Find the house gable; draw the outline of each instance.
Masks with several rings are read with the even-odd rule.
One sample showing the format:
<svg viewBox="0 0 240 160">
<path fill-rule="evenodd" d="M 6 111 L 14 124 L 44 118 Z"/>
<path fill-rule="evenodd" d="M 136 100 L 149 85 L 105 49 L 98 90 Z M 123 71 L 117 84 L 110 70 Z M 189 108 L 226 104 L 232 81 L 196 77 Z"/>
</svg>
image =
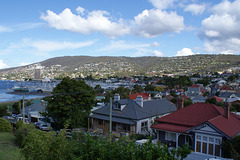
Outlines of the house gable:
<svg viewBox="0 0 240 160">
<path fill-rule="evenodd" d="M 216 136 L 223 136 L 223 133 L 211 125 L 207 123 L 203 123 L 205 124 L 202 124 L 188 130 L 187 133 L 191 132 L 195 132 L 196 133 L 209 135 Z"/>
</svg>

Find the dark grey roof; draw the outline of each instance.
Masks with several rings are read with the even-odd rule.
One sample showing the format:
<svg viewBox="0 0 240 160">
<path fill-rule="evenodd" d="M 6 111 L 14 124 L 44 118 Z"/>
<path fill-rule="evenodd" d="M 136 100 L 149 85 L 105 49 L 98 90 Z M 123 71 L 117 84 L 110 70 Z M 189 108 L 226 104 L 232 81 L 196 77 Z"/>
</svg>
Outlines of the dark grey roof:
<svg viewBox="0 0 240 160">
<path fill-rule="evenodd" d="M 28 112 L 34 112 L 32 111 L 40 112 L 45 110 L 45 106 L 41 105 L 43 104 L 36 103 L 31 105 L 30 105 L 24 108 L 25 112 L 25 114 L 28 114 Z"/>
<path fill-rule="evenodd" d="M 204 101 L 208 98 L 201 96 L 197 96 L 193 98 L 192 101 L 195 101 L 200 100 Z"/>
<path fill-rule="evenodd" d="M 219 97 L 224 98 L 230 98 L 230 96 L 234 94 L 238 97 L 240 97 L 240 93 L 228 92 L 220 92 L 219 95 Z"/>
<path fill-rule="evenodd" d="M 121 110 L 114 110 L 113 108 L 112 117 L 117 118 L 121 118 L 117 120 L 121 120 L 122 124 L 124 120 L 125 123 L 127 118 L 128 120 L 133 121 L 153 117 L 159 115 L 165 114 L 171 112 L 176 111 L 176 107 L 175 105 L 164 98 L 163 99 L 157 100 L 155 100 L 143 101 L 143 107 L 141 107 L 134 101 L 136 100 L 124 99 L 123 99 L 113 103 L 113 105 L 114 107 L 114 104 L 119 103 L 122 105 L 127 105 Z M 97 110 L 93 111 L 93 114 L 89 117 L 95 118 L 109 120 L 109 118 L 108 119 L 105 117 L 109 117 L 109 108 L 109 104 Z M 98 116 L 100 115 L 104 117 L 102 117 Z M 126 123 L 129 124 L 130 124 L 130 122 Z"/>
</svg>

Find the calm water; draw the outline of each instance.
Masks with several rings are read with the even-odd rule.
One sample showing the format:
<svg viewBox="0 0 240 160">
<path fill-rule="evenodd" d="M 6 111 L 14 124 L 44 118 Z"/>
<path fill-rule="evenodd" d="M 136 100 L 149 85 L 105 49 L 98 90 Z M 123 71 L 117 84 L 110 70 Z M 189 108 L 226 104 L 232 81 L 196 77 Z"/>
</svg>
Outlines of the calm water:
<svg viewBox="0 0 240 160">
<path fill-rule="evenodd" d="M 6 94 L 9 92 L 13 92 L 14 91 L 10 88 L 12 88 L 15 86 L 13 85 L 20 82 L 10 81 L 6 81 L 0 80 L 0 102 L 15 101 L 17 101 L 23 98 L 23 95 L 10 94 Z M 33 95 L 25 95 L 24 98 L 27 99 L 41 98 L 45 96 Z M 26 85 L 24 84 L 29 82 L 27 82 L 22 82 L 21 81 L 22 85 Z"/>
</svg>

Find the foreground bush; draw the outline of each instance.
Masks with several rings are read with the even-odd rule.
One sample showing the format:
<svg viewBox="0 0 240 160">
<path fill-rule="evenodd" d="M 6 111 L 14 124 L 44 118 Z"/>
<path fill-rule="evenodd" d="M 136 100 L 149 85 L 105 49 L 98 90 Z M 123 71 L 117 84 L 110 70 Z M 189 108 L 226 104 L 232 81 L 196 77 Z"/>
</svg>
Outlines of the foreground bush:
<svg viewBox="0 0 240 160">
<path fill-rule="evenodd" d="M 97 136 L 91 136 L 87 134 L 81 133 L 77 133 L 73 135 L 72 139 L 67 139 L 64 130 L 60 131 L 58 135 L 54 132 L 44 132 L 36 129 L 30 125 L 24 125 L 16 131 L 16 135 L 20 148 L 21 153 L 24 158 L 28 160 L 28 159 L 41 160 L 41 159 L 48 160 L 56 160 L 54 159 L 69 160 L 73 159 L 76 160 L 119 160 L 153 160 L 166 160 L 183 159 L 190 153 L 190 149 L 185 145 L 184 148 L 172 149 L 171 150 L 165 145 L 161 146 L 161 144 L 155 145 L 150 141 L 142 145 L 138 145 L 133 142 L 129 142 L 123 138 L 118 141 L 112 142 L 107 139 L 102 138 Z"/>
<path fill-rule="evenodd" d="M 8 120 L 1 118 L 0 119 L 0 132 L 10 132 L 12 128 L 11 124 Z"/>
</svg>

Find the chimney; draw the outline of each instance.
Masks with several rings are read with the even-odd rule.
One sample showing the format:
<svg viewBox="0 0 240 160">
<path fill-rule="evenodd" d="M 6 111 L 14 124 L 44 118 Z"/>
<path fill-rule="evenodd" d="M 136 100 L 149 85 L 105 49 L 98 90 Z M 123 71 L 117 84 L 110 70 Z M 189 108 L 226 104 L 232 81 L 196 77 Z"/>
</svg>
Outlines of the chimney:
<svg viewBox="0 0 240 160">
<path fill-rule="evenodd" d="M 184 101 L 182 97 L 178 97 L 177 100 L 177 110 L 183 109 L 184 107 Z"/>
<path fill-rule="evenodd" d="M 230 115 L 230 103 L 228 102 L 224 102 L 224 117 L 228 119 Z"/>
<path fill-rule="evenodd" d="M 141 107 L 143 107 L 143 97 L 140 95 L 139 94 L 136 98 L 136 103 Z"/>
<path fill-rule="evenodd" d="M 114 98 L 114 102 L 117 101 L 121 100 L 120 99 L 120 95 L 117 93 L 115 93 Z"/>
</svg>

